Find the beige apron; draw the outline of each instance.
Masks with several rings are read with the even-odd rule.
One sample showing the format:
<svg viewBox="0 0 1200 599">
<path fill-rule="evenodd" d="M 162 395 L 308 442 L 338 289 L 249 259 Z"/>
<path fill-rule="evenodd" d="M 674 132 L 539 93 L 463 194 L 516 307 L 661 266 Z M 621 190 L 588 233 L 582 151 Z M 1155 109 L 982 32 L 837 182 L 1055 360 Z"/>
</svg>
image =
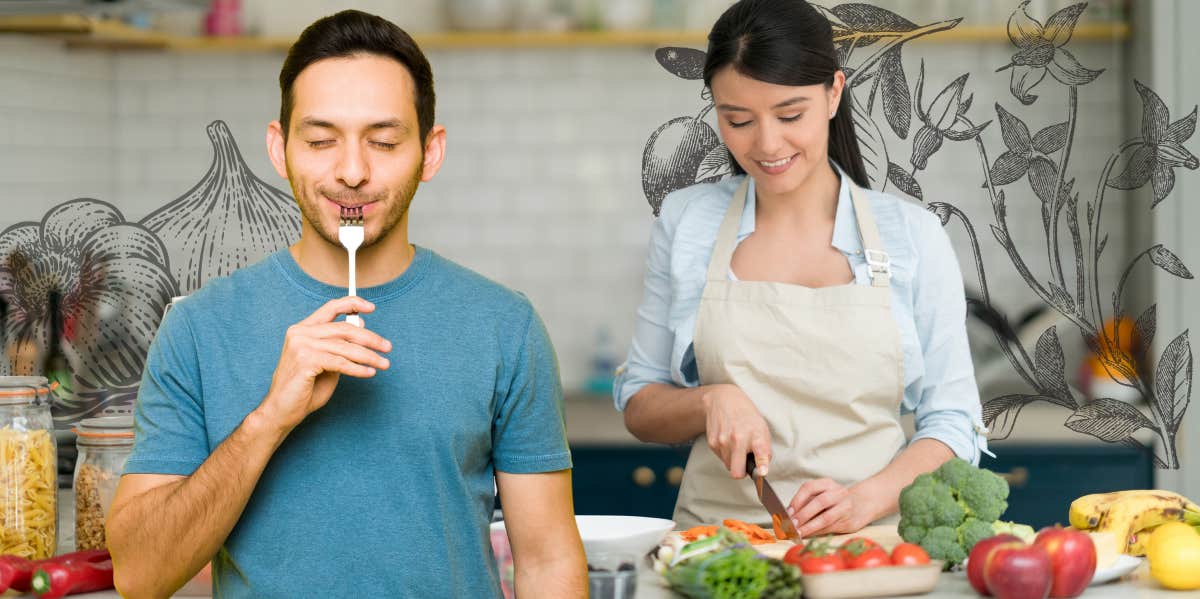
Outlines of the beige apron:
<svg viewBox="0 0 1200 599">
<path fill-rule="evenodd" d="M 851 197 L 871 275 L 871 285 L 850 284 L 816 289 L 793 284 L 730 280 L 729 274 L 748 185 L 748 176 L 734 195 L 718 231 L 697 316 L 693 348 L 701 384 L 733 383 L 749 396 L 768 424 L 773 446 L 768 478 L 786 506 L 804 480 L 827 477 L 847 486 L 879 473 L 907 443 L 898 418 L 903 391 L 903 356 L 898 327 L 892 316 L 889 265 L 865 194 L 851 182 Z M 769 523 L 771 518 L 759 502 L 750 479 L 734 480 L 702 435 L 693 442 L 673 519 L 682 528 L 734 518 L 756 523 Z"/>
</svg>

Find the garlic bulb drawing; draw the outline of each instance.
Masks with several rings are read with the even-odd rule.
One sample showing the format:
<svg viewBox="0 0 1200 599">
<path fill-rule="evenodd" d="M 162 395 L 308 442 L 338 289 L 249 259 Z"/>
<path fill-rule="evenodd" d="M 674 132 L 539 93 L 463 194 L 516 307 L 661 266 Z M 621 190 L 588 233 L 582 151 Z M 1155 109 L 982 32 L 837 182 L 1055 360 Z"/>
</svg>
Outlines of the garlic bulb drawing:
<svg viewBox="0 0 1200 599">
<path fill-rule="evenodd" d="M 197 185 L 176 200 L 151 213 L 140 222 L 162 239 L 170 251 L 172 272 L 178 282 L 180 294 L 190 294 L 211 278 L 227 275 L 240 268 L 257 261 L 297 240 L 300 233 L 300 213 L 292 197 L 257 178 L 247 166 L 228 127 L 223 121 L 216 120 L 205 128 L 214 148 L 214 159 L 208 171 Z"/>
<path fill-rule="evenodd" d="M 51 208 L 40 222 L 21 222 L 0 233 L 0 299 L 6 307 L 4 356 L 13 375 L 38 375 L 55 318 L 60 326 L 58 344 L 69 365 L 73 381 L 69 393 L 58 393 L 51 409 L 60 428 L 110 407 L 119 407 L 131 404 L 141 377 L 145 357 L 165 307 L 176 289 L 165 246 L 153 232 L 138 223 L 126 222 L 121 212 L 111 204 L 93 199 L 76 199 Z M 58 314 L 49 314 L 52 304 L 58 305 Z M 51 303 L 51 295 L 61 299 Z"/>
</svg>

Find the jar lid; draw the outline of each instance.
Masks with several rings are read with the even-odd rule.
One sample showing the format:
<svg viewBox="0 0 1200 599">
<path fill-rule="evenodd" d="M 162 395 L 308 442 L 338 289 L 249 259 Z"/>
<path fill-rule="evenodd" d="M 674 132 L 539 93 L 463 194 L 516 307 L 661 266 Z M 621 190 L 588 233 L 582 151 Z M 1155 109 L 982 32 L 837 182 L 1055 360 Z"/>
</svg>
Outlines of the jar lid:
<svg viewBox="0 0 1200 599">
<path fill-rule="evenodd" d="M 29 403 L 38 398 L 43 398 L 58 386 L 57 382 L 51 384 L 45 377 L 37 376 L 0 376 L 0 404 L 12 405 L 11 404 Z"/>
<path fill-rule="evenodd" d="M 106 416 L 83 419 L 71 430 L 81 437 L 88 438 L 134 438 L 134 420 L 132 416 L 123 415 L 119 416 Z"/>
</svg>

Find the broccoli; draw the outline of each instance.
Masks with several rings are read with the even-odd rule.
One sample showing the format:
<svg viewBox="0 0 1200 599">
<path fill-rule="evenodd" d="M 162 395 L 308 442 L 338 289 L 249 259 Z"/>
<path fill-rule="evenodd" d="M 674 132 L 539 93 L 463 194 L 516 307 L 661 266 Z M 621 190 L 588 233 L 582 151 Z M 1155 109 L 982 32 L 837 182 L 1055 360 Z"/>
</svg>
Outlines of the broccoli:
<svg viewBox="0 0 1200 599">
<path fill-rule="evenodd" d="M 897 529 L 905 541 L 919 543 L 933 558 L 945 560 L 950 566 L 961 562 L 977 541 L 997 534 L 993 526 L 1007 508 L 1008 485 L 1006 481 L 990 471 L 978 468 L 960 458 L 953 458 L 932 472 L 921 474 L 900 493 L 899 502 L 901 519 Z"/>
<path fill-rule="evenodd" d="M 955 564 L 960 563 L 966 559 L 967 553 L 959 542 L 956 530 L 948 526 L 939 526 L 929 530 L 920 544 L 933 559 L 943 560 L 948 564 Z"/>
<path fill-rule="evenodd" d="M 958 537 L 959 543 L 968 554 L 977 542 L 984 539 L 995 535 L 992 524 L 980 520 L 969 516 L 963 523 L 958 526 L 956 530 Z"/>
<path fill-rule="evenodd" d="M 958 502 L 949 486 L 939 480 L 932 473 L 925 473 L 918 476 L 913 483 L 901 491 L 899 498 L 900 510 L 910 525 L 926 529 L 942 526 L 955 527 L 965 516 L 964 510 Z"/>
</svg>

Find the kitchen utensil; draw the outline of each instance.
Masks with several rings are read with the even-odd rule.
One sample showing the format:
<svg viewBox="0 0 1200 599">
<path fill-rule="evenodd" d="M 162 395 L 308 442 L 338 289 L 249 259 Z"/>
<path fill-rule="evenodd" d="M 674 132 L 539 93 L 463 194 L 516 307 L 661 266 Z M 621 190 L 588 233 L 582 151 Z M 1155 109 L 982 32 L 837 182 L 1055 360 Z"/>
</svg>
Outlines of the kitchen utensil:
<svg viewBox="0 0 1200 599">
<path fill-rule="evenodd" d="M 356 296 L 356 252 L 364 240 L 363 221 L 363 208 L 359 207 L 342 207 L 338 231 L 339 241 L 348 252 L 349 265 L 348 296 Z M 362 328 L 363 324 L 362 318 L 357 314 L 348 314 L 345 321 Z"/>
<path fill-rule="evenodd" d="M 785 507 L 764 476 L 760 475 L 756 466 L 753 454 L 748 454 L 746 461 L 746 470 L 751 473 L 759 500 L 771 515 L 775 530 L 782 530 L 787 539 L 797 542 L 801 541 L 801 536 L 796 529 Z"/>
</svg>

